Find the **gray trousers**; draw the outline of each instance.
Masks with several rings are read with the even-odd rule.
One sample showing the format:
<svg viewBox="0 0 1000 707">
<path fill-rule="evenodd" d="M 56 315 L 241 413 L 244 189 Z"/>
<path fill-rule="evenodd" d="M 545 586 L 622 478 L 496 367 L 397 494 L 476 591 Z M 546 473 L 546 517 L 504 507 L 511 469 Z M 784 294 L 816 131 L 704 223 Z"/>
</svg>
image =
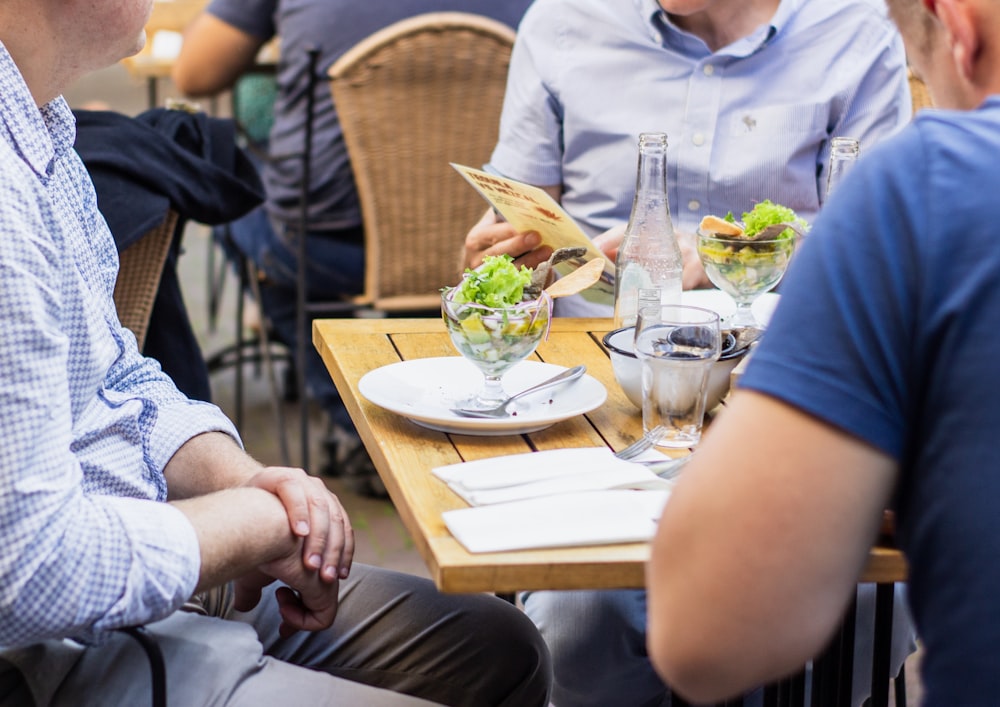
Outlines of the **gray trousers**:
<svg viewBox="0 0 1000 707">
<path fill-rule="evenodd" d="M 285 640 L 278 635 L 280 620 L 272 587 L 266 588 L 260 604 L 251 613 L 227 612 L 225 619 L 181 611 L 146 627 L 163 651 L 166 660 L 169 704 L 184 707 L 231 705 L 274 707 L 278 705 L 411 706 L 432 704 L 482 706 L 489 705 L 530 706 L 547 704 L 552 670 L 547 650 L 534 626 L 517 608 L 490 595 L 444 595 L 425 579 L 355 564 L 349 579 L 340 583 L 340 606 L 332 628 L 316 633 L 300 632 Z M 146 656 L 131 637 L 115 633 L 109 642 L 91 648 L 68 641 L 47 641 L 21 649 L 0 652 L 0 706 L 70 707 L 149 704 L 152 683 Z"/>
</svg>

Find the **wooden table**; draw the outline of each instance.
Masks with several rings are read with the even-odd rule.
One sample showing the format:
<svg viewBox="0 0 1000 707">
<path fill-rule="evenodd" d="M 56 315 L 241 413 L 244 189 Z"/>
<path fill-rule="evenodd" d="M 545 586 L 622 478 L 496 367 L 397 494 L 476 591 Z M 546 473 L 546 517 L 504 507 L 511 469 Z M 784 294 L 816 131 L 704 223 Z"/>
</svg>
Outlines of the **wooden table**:
<svg viewBox="0 0 1000 707">
<path fill-rule="evenodd" d="M 610 320 L 556 318 L 549 339 L 538 346 L 537 359 L 566 367 L 582 363 L 608 390 L 608 401 L 596 410 L 535 433 L 501 437 L 479 437 L 430 431 L 364 400 L 358 393 L 358 381 L 367 371 L 402 360 L 457 355 L 440 319 L 356 319 L 316 320 L 313 338 L 403 521 L 439 589 L 446 592 L 510 592 L 529 589 L 578 589 L 637 588 L 644 587 L 644 567 L 650 552 L 646 543 L 471 554 L 453 538 L 441 519 L 443 511 L 463 507 L 467 504 L 430 473 L 432 467 L 480 458 L 538 450 L 605 445 L 618 450 L 642 435 L 641 414 L 625 397 L 614 378 L 609 358 L 599 340 L 610 327 Z M 873 547 L 863 581 L 890 582 L 905 579 L 905 561 L 895 549 Z"/>
</svg>

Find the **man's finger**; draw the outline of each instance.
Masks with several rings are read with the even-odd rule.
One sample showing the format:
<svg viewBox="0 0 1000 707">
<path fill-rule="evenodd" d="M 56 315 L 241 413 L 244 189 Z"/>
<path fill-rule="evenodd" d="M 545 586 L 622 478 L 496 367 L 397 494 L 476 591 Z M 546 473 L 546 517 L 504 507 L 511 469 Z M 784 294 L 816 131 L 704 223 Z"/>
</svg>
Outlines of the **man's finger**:
<svg viewBox="0 0 1000 707">
<path fill-rule="evenodd" d="M 340 542 L 336 534 L 336 530 L 331 528 L 330 492 L 323 487 L 321 490 L 314 487 L 309 489 L 308 497 L 310 526 L 311 530 L 303 545 L 303 557 L 306 567 L 317 571 L 326 570 L 327 562 L 326 558 L 329 552 L 329 546 L 332 542 L 336 547 L 336 553 L 340 553 Z"/>
</svg>

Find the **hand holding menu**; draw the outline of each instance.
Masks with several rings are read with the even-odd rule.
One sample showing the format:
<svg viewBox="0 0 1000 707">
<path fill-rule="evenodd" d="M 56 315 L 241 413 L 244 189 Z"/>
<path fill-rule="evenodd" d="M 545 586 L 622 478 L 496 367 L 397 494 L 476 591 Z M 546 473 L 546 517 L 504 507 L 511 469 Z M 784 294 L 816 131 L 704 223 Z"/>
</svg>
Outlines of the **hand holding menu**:
<svg viewBox="0 0 1000 707">
<path fill-rule="evenodd" d="M 554 199 L 541 188 L 458 164 L 450 164 L 477 190 L 497 212 L 519 232 L 536 231 L 540 236 L 543 244 L 555 250 L 567 247 L 584 247 L 587 251 L 581 256 L 555 265 L 556 272 L 563 275 L 583 265 L 594 258 L 601 258 L 604 262 L 604 271 L 599 281 L 581 294 L 588 301 L 613 304 L 615 272 L 615 265 L 604 253 L 594 246 L 590 239 Z"/>
</svg>

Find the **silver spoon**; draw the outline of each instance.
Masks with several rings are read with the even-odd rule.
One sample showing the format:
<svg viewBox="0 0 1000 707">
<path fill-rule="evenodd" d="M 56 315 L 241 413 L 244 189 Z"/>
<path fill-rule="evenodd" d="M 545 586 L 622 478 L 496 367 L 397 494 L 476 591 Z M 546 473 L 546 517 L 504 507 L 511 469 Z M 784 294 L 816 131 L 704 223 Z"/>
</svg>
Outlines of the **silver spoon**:
<svg viewBox="0 0 1000 707">
<path fill-rule="evenodd" d="M 508 416 L 507 407 L 515 400 L 532 393 L 577 379 L 585 373 L 587 366 L 579 365 L 561 372 L 557 375 L 536 385 L 512 395 L 495 407 L 486 409 L 456 408 L 451 408 L 451 412 L 461 416 L 479 418 L 495 418 Z"/>
</svg>

